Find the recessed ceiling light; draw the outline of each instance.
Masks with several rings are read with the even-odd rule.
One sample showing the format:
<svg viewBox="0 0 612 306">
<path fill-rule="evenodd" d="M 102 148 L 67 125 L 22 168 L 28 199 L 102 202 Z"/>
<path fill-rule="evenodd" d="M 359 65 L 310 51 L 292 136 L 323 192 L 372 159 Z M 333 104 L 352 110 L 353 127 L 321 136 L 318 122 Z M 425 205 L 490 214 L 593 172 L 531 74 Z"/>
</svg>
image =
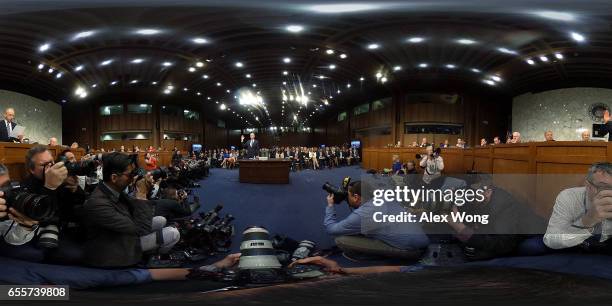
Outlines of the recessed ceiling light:
<svg viewBox="0 0 612 306">
<path fill-rule="evenodd" d="M 39 52 L 43 52 L 47 51 L 50 47 L 50 43 L 46 43 L 38 47 Z"/>
<path fill-rule="evenodd" d="M 196 69 L 195 67 L 190 67 L 189 66 L 188 71 L 193 73 L 194 71 L 195 73 Z"/>
<path fill-rule="evenodd" d="M 336 52 L 335 51 L 331 49 L 327 49 L 326 52 L 327 53 L 325 54 L 332 55 Z"/>
<path fill-rule="evenodd" d="M 361 78 L 358 80 L 363 81 L 366 79 L 364 77 L 359 77 Z"/>
<path fill-rule="evenodd" d="M 575 32 L 571 32 L 570 34 L 571 38 L 578 42 L 584 42 L 586 40 L 585 36 L 579 33 Z"/>
<path fill-rule="evenodd" d="M 449 64 L 445 65 L 446 68 L 451 69 L 455 69 L 456 67 L 456 65 L 452 64 Z"/>
<path fill-rule="evenodd" d="M 246 76 L 245 74 L 246 78 L 251 78 L 251 74 L 246 74 Z"/>
<path fill-rule="evenodd" d="M 475 40 L 463 38 L 461 39 L 456 40 L 457 43 L 467 45 L 475 44 L 476 42 Z"/>
<path fill-rule="evenodd" d="M 244 66 L 242 62 L 236 62 L 235 65 L 236 67 L 241 68 Z"/>
<path fill-rule="evenodd" d="M 195 63 L 196 67 L 200 68 L 204 67 L 204 63 L 199 61 Z"/>
<path fill-rule="evenodd" d="M 481 73 L 481 70 L 476 68 L 471 68 L 471 71 L 475 73 Z"/>
<path fill-rule="evenodd" d="M 336 4 L 324 4 L 312 5 L 306 8 L 309 10 L 318 13 L 332 14 L 337 13 L 347 13 L 374 10 L 382 8 L 382 6 L 380 5 L 365 3 L 340 3 Z"/>
<path fill-rule="evenodd" d="M 150 83 L 153 85 L 157 85 L 159 83 L 155 81 L 154 81 Z"/>
<path fill-rule="evenodd" d="M 312 84 L 313 89 L 314 88 L 317 88 L 317 85 L 316 84 Z"/>
<path fill-rule="evenodd" d="M 549 60 L 547 57 L 542 55 L 543 56 L 539 56 L 539 59 L 543 62 L 548 62 Z"/>
<path fill-rule="evenodd" d="M 565 12 L 551 11 L 542 11 L 538 12 L 532 13 L 543 18 L 554 20 L 570 22 L 575 21 L 576 19 L 575 15 L 570 13 Z"/>
<path fill-rule="evenodd" d="M 60 72 L 56 74 L 56 78 L 58 79 L 62 77 L 64 75 Z"/>
<path fill-rule="evenodd" d="M 143 62 L 145 60 L 141 58 L 135 58 L 137 59 L 134 59 L 130 62 L 134 64 L 139 64 Z"/>
<path fill-rule="evenodd" d="M 381 80 L 382 83 L 386 83 L 388 79 L 386 77 L 382 77 Z"/>
<path fill-rule="evenodd" d="M 380 46 L 380 45 L 376 43 L 371 43 L 373 44 L 369 44 L 367 47 L 367 49 L 374 50 L 379 48 Z"/>
<path fill-rule="evenodd" d="M 501 47 L 497 49 L 499 51 L 503 53 L 515 55 L 519 53 L 518 52 L 504 47 Z"/>
<path fill-rule="evenodd" d="M 72 39 L 73 41 L 76 40 L 92 36 L 93 35 L 97 32 L 94 31 L 83 31 L 85 32 L 81 32 L 74 35 Z"/>
<path fill-rule="evenodd" d="M 256 87 L 258 86 L 254 83 L 253 82 L 252 87 Z"/>
<path fill-rule="evenodd" d="M 351 88 L 351 84 L 349 82 L 346 86 L 347 88 Z"/>
<path fill-rule="evenodd" d="M 219 82 L 217 82 L 216 85 L 217 86 L 219 87 L 223 85 Z"/>
<path fill-rule="evenodd" d="M 287 57 L 285 57 L 284 59 L 283 57 L 283 62 L 286 63 L 291 63 L 291 58 Z"/>
<path fill-rule="evenodd" d="M 495 86 L 497 84 L 492 80 L 486 79 L 484 80 L 483 81 L 483 82 L 491 86 Z"/>
<path fill-rule="evenodd" d="M 78 66 L 73 70 L 77 72 L 82 70 L 84 67 L 83 65 L 80 65 Z"/>
<path fill-rule="evenodd" d="M 422 37 L 412 37 L 407 39 L 407 42 L 412 43 L 420 43 L 424 41 L 426 39 Z"/>
<path fill-rule="evenodd" d="M 403 68 L 400 66 L 396 66 L 392 68 L 394 69 L 392 70 L 397 71 L 399 71 Z"/>
<path fill-rule="evenodd" d="M 43 69 L 45 65 L 41 63 L 41 64 L 38 65 L 38 69 L 41 70 Z"/>
<path fill-rule="evenodd" d="M 420 68 L 427 68 L 429 65 L 426 63 L 421 63 L 417 66 Z"/>
<path fill-rule="evenodd" d="M 202 78 L 207 79 L 210 77 L 206 74 L 205 73 L 202 77 Z"/>
<path fill-rule="evenodd" d="M 162 66 L 168 67 L 173 65 L 173 63 L 171 62 L 164 62 L 163 61 Z"/>
<path fill-rule="evenodd" d="M 534 61 L 531 59 L 527 59 L 526 62 L 527 63 L 530 65 L 535 65 L 535 61 Z"/>
<path fill-rule="evenodd" d="M 288 71 L 283 71 L 283 75 L 288 75 Z"/>
<path fill-rule="evenodd" d="M 183 92 L 184 90 L 185 92 L 189 90 L 188 88 L 183 88 Z"/>
<path fill-rule="evenodd" d="M 193 42 L 197 44 L 204 44 L 208 43 L 208 40 L 205 38 L 200 37 L 196 37 L 192 39 L 192 43 Z"/>
<path fill-rule="evenodd" d="M 304 30 L 304 27 L 300 25 L 289 25 L 284 28 L 288 31 L 292 33 L 298 33 Z"/>
<path fill-rule="evenodd" d="M 339 57 L 342 59 L 346 59 L 347 57 L 347 55 L 343 53 L 342 55 L 341 53 Z"/>
<path fill-rule="evenodd" d="M 560 53 L 555 53 L 555 57 L 558 59 L 562 59 L 565 57 Z"/>
<path fill-rule="evenodd" d="M 138 83 L 138 80 L 133 80 L 129 83 L 131 84 L 135 84 Z"/>
<path fill-rule="evenodd" d="M 92 88 L 95 88 L 99 85 L 96 84 L 91 85 Z"/>
<path fill-rule="evenodd" d="M 319 79 L 325 79 L 325 76 L 323 75 L 319 75 Z"/>
<path fill-rule="evenodd" d="M 104 61 L 99 65 L 104 66 L 105 66 L 110 64 L 114 61 L 111 59 L 109 59 Z"/>
<path fill-rule="evenodd" d="M 118 82 L 119 81 L 113 81 L 109 84 L 112 86 L 116 85 Z"/>
<path fill-rule="evenodd" d="M 282 84 L 285 85 L 287 84 L 286 81 L 283 81 Z"/>
<path fill-rule="evenodd" d="M 136 30 L 135 33 L 141 35 L 153 35 L 161 33 L 161 31 L 157 29 L 138 29 L 140 30 Z"/>
<path fill-rule="evenodd" d="M 228 93 L 230 93 L 230 90 L 228 89 L 225 91 Z"/>
<path fill-rule="evenodd" d="M 491 78 L 491 79 L 496 82 L 500 82 L 502 81 L 501 77 L 497 76 L 498 75 L 494 75 L 489 77 Z"/>
<path fill-rule="evenodd" d="M 377 79 L 380 79 L 382 77 L 382 73 L 381 72 L 377 72 L 375 76 L 376 76 Z"/>
<path fill-rule="evenodd" d="M 334 70 L 336 67 L 336 65 L 332 64 L 330 64 L 329 67 L 330 70 Z"/>
</svg>

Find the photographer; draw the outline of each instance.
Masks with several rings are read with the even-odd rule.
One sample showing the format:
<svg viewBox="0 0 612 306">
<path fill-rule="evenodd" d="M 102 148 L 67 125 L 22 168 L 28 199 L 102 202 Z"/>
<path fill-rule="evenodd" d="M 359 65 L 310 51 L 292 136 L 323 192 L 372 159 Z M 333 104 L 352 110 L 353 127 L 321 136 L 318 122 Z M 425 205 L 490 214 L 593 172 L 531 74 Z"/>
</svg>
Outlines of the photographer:
<svg viewBox="0 0 612 306">
<path fill-rule="evenodd" d="M 441 173 L 444 168 L 444 164 L 443 159 L 440 155 L 440 149 L 436 149 L 435 153 L 432 146 L 426 146 L 426 154 L 423 156 L 416 156 L 421 159 L 419 164 L 424 170 L 423 177 L 423 181 L 428 185 L 441 176 Z"/>
<path fill-rule="evenodd" d="M 137 264 L 142 258 L 143 251 L 152 251 L 157 249 L 161 252 L 168 252 L 179 239 L 179 233 L 175 228 L 165 227 L 165 218 L 153 218 L 153 207 L 146 197 L 152 186 L 152 179 L 150 175 L 136 182 L 136 199 L 128 197 L 124 191 L 133 181 L 137 174 L 136 168 L 130 156 L 119 153 L 111 153 L 103 157 L 103 183 L 99 184 L 85 204 L 83 212 L 84 222 L 87 228 L 87 240 L 85 244 L 85 261 L 88 265 L 100 267 L 125 267 Z"/>
<path fill-rule="evenodd" d="M 543 242 L 552 249 L 565 249 L 574 248 L 586 252 L 612 254 L 612 244 L 609 239 L 609 233 L 612 233 L 612 162 L 598 162 L 591 166 L 585 179 L 585 186 L 566 189 L 560 192 L 556 199 L 553 210 Z"/>
<path fill-rule="evenodd" d="M 339 221 L 336 215 L 336 208 L 333 194 L 327 195 L 327 206 L 325 212 L 324 225 L 328 234 L 336 236 L 336 243 L 344 252 L 345 257 L 351 258 L 384 257 L 408 258 L 413 259 L 420 257 L 423 248 L 427 246 L 429 242 L 428 238 L 421 228 L 419 224 L 406 222 L 402 223 L 387 223 L 375 228 L 365 228 L 366 221 L 371 220 L 374 213 L 383 209 L 389 214 L 398 214 L 406 210 L 396 202 L 391 202 L 379 207 L 375 207 L 369 198 L 362 204 L 362 185 L 359 180 L 348 184 L 347 198 L 348 206 L 354 210 L 344 219 Z"/>
<path fill-rule="evenodd" d="M 192 213 L 191 209 L 187 203 L 187 196 L 186 192 L 182 190 L 180 191 L 173 187 L 168 187 L 163 190 L 164 195 L 163 199 L 155 200 L 155 216 L 160 216 L 164 217 L 168 220 L 171 220 L 190 216 Z"/>
<path fill-rule="evenodd" d="M 33 220 L 18 211 L 14 208 L 8 208 L 3 192 L 0 192 L 0 219 L 8 218 L 10 220 L 0 221 L 0 234 L 3 238 L 2 240 L 8 244 L 15 246 L 25 244 L 32 240 L 38 227 L 38 221 Z M 8 170 L 3 164 L 0 164 L 0 186 L 5 186 L 10 183 L 10 178 Z M 2 249 L 2 242 L 0 242 L 0 249 Z"/>
<path fill-rule="evenodd" d="M 78 188 L 78 181 L 74 179 L 67 179 L 68 175 L 68 171 L 63 162 L 54 163 L 53 156 L 46 146 L 38 145 L 29 149 L 26 155 L 25 161 L 28 174 L 21 186 L 25 188 L 30 192 L 35 194 L 48 196 L 49 202 L 58 207 L 58 212 L 56 218 L 48 222 L 41 224 L 40 235 L 38 239 L 39 246 L 47 248 L 57 248 L 59 244 L 59 236 L 60 228 L 66 225 L 69 221 L 74 220 L 74 208 L 78 206 L 82 205 L 84 199 L 81 194 L 71 195 L 76 193 Z"/>
</svg>

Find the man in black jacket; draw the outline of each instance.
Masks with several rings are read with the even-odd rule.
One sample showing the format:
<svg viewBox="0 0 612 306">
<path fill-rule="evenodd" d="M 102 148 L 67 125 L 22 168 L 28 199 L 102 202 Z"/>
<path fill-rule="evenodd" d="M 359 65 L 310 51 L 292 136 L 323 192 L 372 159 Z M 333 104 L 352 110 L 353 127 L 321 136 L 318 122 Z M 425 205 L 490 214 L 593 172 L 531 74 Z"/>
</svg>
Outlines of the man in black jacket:
<svg viewBox="0 0 612 306">
<path fill-rule="evenodd" d="M 254 133 L 250 133 L 250 139 L 246 141 L 244 141 L 244 135 L 241 135 L 241 140 L 242 146 L 247 152 L 246 156 L 248 157 L 246 158 L 253 158 L 259 155 L 259 150 L 260 150 L 258 141 L 255 139 L 255 135 Z"/>
<path fill-rule="evenodd" d="M 7 142 L 12 141 L 15 139 L 10 137 L 10 134 L 17 125 L 15 122 L 13 122 L 15 116 L 15 112 L 13 108 L 7 108 L 5 111 L 4 115 L 5 119 L 0 121 L 0 142 Z"/>
<path fill-rule="evenodd" d="M 143 251 L 151 251 L 158 247 L 161 251 L 169 251 L 179 238 L 179 233 L 175 228 L 165 227 L 165 220 L 154 220 L 153 215 L 153 208 L 150 202 L 146 200 L 147 188 L 151 188 L 150 177 L 140 180 L 137 184 L 137 194 L 136 199 L 129 197 L 124 191 L 132 182 L 136 175 L 135 168 L 128 155 L 117 153 L 111 153 L 103 157 L 103 183 L 98 185 L 84 205 L 83 214 L 83 223 L 87 228 L 87 240 L 85 244 L 85 263 L 92 266 L 101 267 L 125 267 L 137 264 L 142 258 Z"/>
</svg>

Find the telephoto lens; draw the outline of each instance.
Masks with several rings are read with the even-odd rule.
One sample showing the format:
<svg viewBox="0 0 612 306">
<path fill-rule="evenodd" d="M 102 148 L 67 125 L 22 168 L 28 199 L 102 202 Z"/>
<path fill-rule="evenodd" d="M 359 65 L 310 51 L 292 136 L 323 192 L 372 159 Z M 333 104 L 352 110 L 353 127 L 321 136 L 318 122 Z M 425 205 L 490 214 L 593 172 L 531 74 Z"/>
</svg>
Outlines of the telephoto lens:
<svg viewBox="0 0 612 306">
<path fill-rule="evenodd" d="M 283 282 L 285 279 L 285 275 L 279 262 L 269 237 L 269 233 L 265 228 L 257 226 L 253 226 L 246 229 L 243 233 L 243 241 L 240 246 L 241 254 L 238 266 L 238 280 L 244 283 L 261 284 Z"/>
<path fill-rule="evenodd" d="M 42 248 L 49 248 L 47 249 L 57 248 L 59 245 L 59 229 L 56 225 L 51 224 L 41 228 L 38 242 L 38 246 Z"/>
<path fill-rule="evenodd" d="M 308 240 L 304 240 L 300 242 L 298 247 L 293 253 L 291 260 L 294 261 L 308 257 L 312 252 L 316 245 L 314 242 Z"/>
</svg>

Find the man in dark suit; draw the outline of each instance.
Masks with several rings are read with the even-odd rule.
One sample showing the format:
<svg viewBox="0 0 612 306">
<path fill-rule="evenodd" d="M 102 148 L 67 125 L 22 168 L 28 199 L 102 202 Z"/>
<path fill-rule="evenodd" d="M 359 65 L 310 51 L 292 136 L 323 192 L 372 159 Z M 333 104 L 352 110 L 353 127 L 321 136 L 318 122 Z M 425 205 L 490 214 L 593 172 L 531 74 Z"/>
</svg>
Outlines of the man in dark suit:
<svg viewBox="0 0 612 306">
<path fill-rule="evenodd" d="M 241 135 L 241 140 L 242 146 L 247 152 L 246 156 L 248 157 L 246 158 L 253 158 L 259 155 L 259 144 L 257 140 L 255 139 L 255 135 L 254 133 L 250 133 L 250 138 L 249 140 L 245 142 L 244 139 L 244 135 Z"/>
<path fill-rule="evenodd" d="M 0 121 L 0 142 L 7 142 L 12 141 L 15 139 L 10 137 L 10 134 L 16 126 L 17 124 L 13 121 L 15 116 L 15 112 L 13 108 L 8 108 L 5 110 L 4 117 L 5 119 Z"/>
</svg>

